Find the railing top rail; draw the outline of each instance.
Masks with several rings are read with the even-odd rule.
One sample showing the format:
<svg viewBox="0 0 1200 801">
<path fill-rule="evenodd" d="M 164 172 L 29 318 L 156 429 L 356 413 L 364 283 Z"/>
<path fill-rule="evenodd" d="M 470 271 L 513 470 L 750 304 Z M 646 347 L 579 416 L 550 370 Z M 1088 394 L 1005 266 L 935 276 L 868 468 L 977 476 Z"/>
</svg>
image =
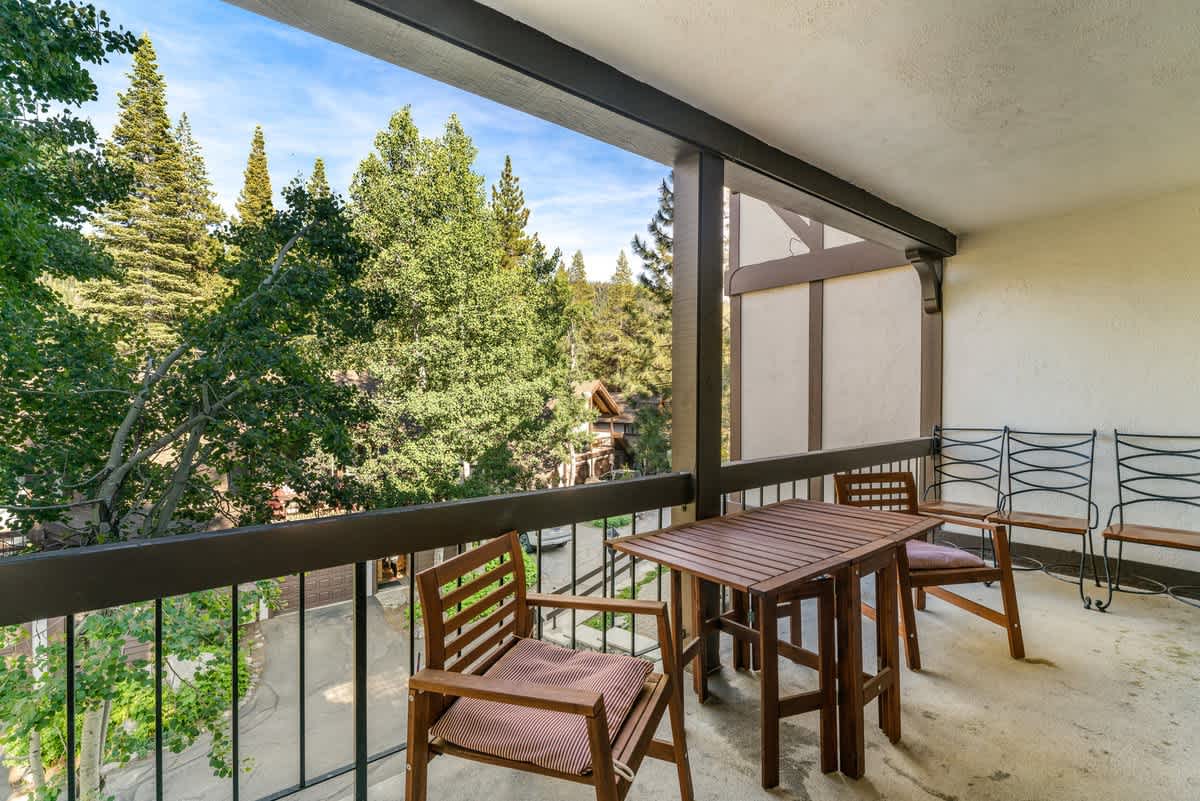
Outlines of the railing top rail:
<svg viewBox="0 0 1200 801">
<path fill-rule="evenodd" d="M 726 462 L 722 467 L 720 489 L 723 494 L 801 479 L 815 478 L 849 470 L 932 455 L 935 441 L 932 436 L 909 439 L 817 451 L 792 455 Z"/>
<path fill-rule="evenodd" d="M 673 473 L 633 479 L 333 516 L 329 517 L 33 554 L 0 559 L 0 625 L 9 625 L 325 568 L 405 553 L 414 553 L 486 539 L 511 530 L 530 531 L 637 510 L 679 506 L 694 500 L 693 480 L 689 473 Z"/>
</svg>

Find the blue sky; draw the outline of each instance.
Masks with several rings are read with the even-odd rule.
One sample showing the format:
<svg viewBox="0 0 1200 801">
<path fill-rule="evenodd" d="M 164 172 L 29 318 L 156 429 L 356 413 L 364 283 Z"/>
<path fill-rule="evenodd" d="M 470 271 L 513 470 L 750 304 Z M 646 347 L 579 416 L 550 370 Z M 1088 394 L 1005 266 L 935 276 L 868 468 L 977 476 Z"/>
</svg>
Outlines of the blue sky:
<svg viewBox="0 0 1200 801">
<path fill-rule="evenodd" d="M 149 32 L 168 86 L 168 109 L 173 118 L 186 111 L 204 151 L 219 203 L 230 212 L 239 192 L 254 124 L 263 124 L 273 185 L 276 191 L 298 174 L 308 175 L 315 157 L 323 157 L 333 189 L 344 193 L 357 164 L 370 151 L 375 133 L 385 126 L 391 113 L 408 103 L 423 134 L 437 135 L 450 113 L 456 113 L 479 150 L 476 167 L 491 185 L 498 177 L 506 153 L 511 155 L 531 212 L 530 225 L 550 248 L 561 247 L 567 258 L 577 249 L 583 252 L 590 277 L 598 280 L 612 275 L 618 251 L 644 230 L 656 207 L 658 185 L 668 168 L 509 108 L 215 0 L 95 0 L 117 23 L 137 33 Z M 108 137 L 116 118 L 116 94 L 126 88 L 130 59 L 123 56 L 93 71 L 101 98 L 86 108 L 102 136 Z"/>
</svg>

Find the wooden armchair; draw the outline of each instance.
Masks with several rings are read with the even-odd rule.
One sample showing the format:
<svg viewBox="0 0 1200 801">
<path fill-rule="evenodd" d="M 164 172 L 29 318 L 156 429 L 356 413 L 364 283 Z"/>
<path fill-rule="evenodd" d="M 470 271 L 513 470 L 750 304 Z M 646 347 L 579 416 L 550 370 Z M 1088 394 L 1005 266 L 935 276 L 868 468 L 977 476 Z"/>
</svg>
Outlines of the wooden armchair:
<svg viewBox="0 0 1200 801">
<path fill-rule="evenodd" d="M 937 514 L 924 514 L 944 521 L 988 530 L 992 537 L 996 566 L 988 566 L 980 557 L 960 549 L 921 541 L 908 543 L 904 549 L 898 549 L 900 596 L 900 623 L 909 669 L 920 670 L 921 664 L 913 595 L 914 589 L 923 591 L 1007 629 L 1011 658 L 1020 659 L 1025 657 L 1006 526 L 973 518 L 957 518 L 942 512 Z M 908 472 L 835 475 L 836 502 L 840 504 L 919 514 L 917 488 L 912 474 Z M 1004 612 L 1000 612 L 945 589 L 948 585 L 993 582 L 999 582 Z M 864 614 L 874 619 L 874 610 L 864 604 Z"/>
<path fill-rule="evenodd" d="M 682 801 L 692 801 L 693 793 L 685 741 L 681 670 L 665 604 L 659 602 L 535 594 L 527 591 L 522 550 L 516 532 L 511 532 L 417 575 L 425 636 L 427 666 L 409 679 L 409 694 L 406 801 L 425 801 L 428 761 L 444 754 L 591 785 L 600 801 L 624 799 L 645 756 L 676 763 Z M 530 638 L 534 607 L 560 607 L 655 617 L 664 670 L 661 675 L 652 673 L 648 662 L 628 656 L 575 651 Z M 654 739 L 654 733 L 669 708 L 672 742 Z"/>
</svg>

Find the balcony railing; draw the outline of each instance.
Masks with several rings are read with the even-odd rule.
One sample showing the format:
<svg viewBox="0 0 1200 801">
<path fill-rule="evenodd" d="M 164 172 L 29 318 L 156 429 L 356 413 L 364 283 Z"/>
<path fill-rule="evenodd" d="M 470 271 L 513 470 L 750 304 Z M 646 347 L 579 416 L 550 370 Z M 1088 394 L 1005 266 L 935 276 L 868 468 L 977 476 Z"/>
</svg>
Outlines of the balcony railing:
<svg viewBox="0 0 1200 801">
<path fill-rule="evenodd" d="M 415 554 L 436 549 L 462 549 L 510 530 L 527 531 L 532 544 L 539 544 L 545 530 L 570 525 L 569 579 L 556 586 L 543 586 L 543 549 L 535 549 L 537 591 L 605 595 L 651 593 L 663 600 L 663 571 L 612 555 L 604 545 L 611 517 L 630 515 L 629 534 L 669 524 L 670 508 L 687 506 L 695 500 L 691 474 L 674 473 L 635 479 L 370 512 L 0 559 L 0 626 L 62 617 L 66 648 L 65 703 L 65 753 L 76 754 L 77 675 L 75 632 L 78 615 L 128 604 L 153 604 L 154 638 L 151 658 L 155 697 L 155 740 L 153 752 L 156 798 L 163 798 L 165 764 L 163 728 L 163 655 L 164 599 L 204 590 L 227 588 L 232 600 L 230 745 L 232 799 L 239 801 L 242 789 L 240 775 L 239 666 L 240 628 L 238 595 L 252 582 L 296 574 L 300 588 L 296 612 L 298 647 L 297 772 L 292 784 L 246 793 L 257 801 L 274 801 L 353 772 L 355 796 L 365 798 L 369 766 L 405 750 L 404 741 L 373 748 L 368 739 L 368 562 L 401 553 L 408 554 L 406 625 L 409 676 L 419 667 L 420 647 L 413 581 Z M 352 761 L 310 775 L 306 764 L 308 663 L 304 577 L 307 572 L 353 563 L 352 622 Z M 804 482 L 844 471 L 906 469 L 921 477 L 935 442 L 928 437 L 724 464 L 720 473 L 723 511 L 808 496 Z M 576 611 L 567 616 L 538 615 L 536 636 L 554 636 L 565 644 L 580 645 Z M 637 620 L 627 620 L 629 641 L 610 642 L 610 621 L 600 622 L 598 647 L 648 655 L 656 646 L 638 643 Z M 580 564 L 579 525 L 601 520 L 598 547 Z M 74 801 L 78 795 L 74 771 L 67 771 L 66 799 Z"/>
</svg>

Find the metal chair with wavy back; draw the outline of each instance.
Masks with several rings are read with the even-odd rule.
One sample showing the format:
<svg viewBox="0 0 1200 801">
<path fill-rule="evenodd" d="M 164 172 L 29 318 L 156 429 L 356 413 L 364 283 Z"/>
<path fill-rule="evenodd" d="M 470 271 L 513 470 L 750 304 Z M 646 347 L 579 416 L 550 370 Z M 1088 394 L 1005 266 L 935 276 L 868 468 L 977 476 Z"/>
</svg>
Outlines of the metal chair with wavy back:
<svg viewBox="0 0 1200 801">
<path fill-rule="evenodd" d="M 1009 430 L 1007 437 L 1007 490 L 1003 496 L 1001 512 L 988 517 L 988 521 L 1004 525 L 1072 535 L 1081 538 L 1081 551 L 1077 578 L 1068 576 L 1074 565 L 1067 563 L 1045 565 L 1044 572 L 1053 577 L 1076 582 L 1085 608 L 1091 608 L 1094 600 L 1084 591 L 1089 551 L 1096 585 L 1100 586 L 1098 567 L 1092 534 L 1099 523 L 1099 508 L 1093 499 L 1093 487 L 1096 432 L 1054 432 Z M 1079 503 L 1083 516 L 1029 510 L 1027 504 L 1032 498 L 1056 500 L 1069 507 Z"/>
<path fill-rule="evenodd" d="M 994 547 L 990 547 L 992 530 L 983 522 L 990 516 L 999 512 L 1002 497 L 1001 482 L 1007 428 L 945 427 L 938 425 L 933 430 L 936 450 L 932 464 L 932 479 L 925 488 L 918 509 L 924 515 L 945 518 L 950 522 L 968 527 L 975 526 L 962 521 L 980 521 L 980 558 L 987 558 L 989 549 L 995 566 Z M 944 497 L 948 488 L 953 488 L 954 495 L 962 495 L 961 489 L 974 494 L 981 502 L 972 502 L 965 499 L 948 500 Z M 922 593 L 918 592 L 918 608 L 922 608 Z M 1014 565 L 1013 569 L 1023 569 Z"/>
<path fill-rule="evenodd" d="M 1171 587 L 1141 576 L 1133 577 L 1150 588 L 1121 587 L 1121 575 L 1124 547 L 1126 543 L 1200 552 L 1200 530 L 1150 525 L 1126 521 L 1126 507 L 1136 507 L 1142 512 L 1150 503 L 1160 509 L 1186 507 L 1200 509 L 1200 435 L 1143 434 L 1124 433 L 1114 429 L 1114 439 L 1118 501 L 1112 508 L 1102 535 L 1104 542 L 1104 562 L 1108 594 L 1104 603 L 1097 600 L 1096 607 L 1102 611 L 1111 607 L 1114 590 L 1138 594 L 1159 594 L 1166 592 L 1176 599 L 1200 607 L 1200 601 L 1188 596 L 1196 594 L 1200 587 Z M 1117 541 L 1116 576 L 1110 572 L 1108 550 L 1110 541 Z"/>
</svg>

